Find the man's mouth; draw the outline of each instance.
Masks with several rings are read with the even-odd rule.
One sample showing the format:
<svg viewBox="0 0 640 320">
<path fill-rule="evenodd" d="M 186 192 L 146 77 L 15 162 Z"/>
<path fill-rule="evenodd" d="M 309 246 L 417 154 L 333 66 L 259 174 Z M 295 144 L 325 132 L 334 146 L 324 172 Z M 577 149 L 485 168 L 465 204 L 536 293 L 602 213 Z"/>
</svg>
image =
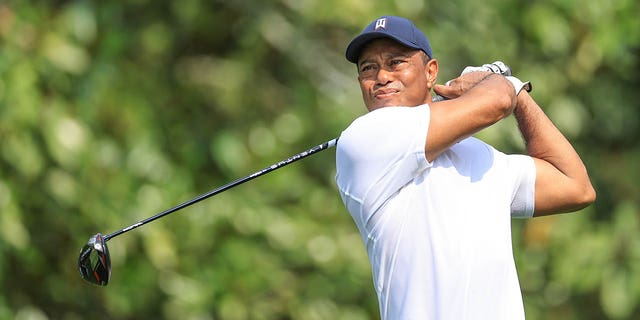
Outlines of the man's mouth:
<svg viewBox="0 0 640 320">
<path fill-rule="evenodd" d="M 374 97 L 377 99 L 387 99 L 393 95 L 398 93 L 399 91 L 395 89 L 382 89 L 374 92 Z"/>
</svg>

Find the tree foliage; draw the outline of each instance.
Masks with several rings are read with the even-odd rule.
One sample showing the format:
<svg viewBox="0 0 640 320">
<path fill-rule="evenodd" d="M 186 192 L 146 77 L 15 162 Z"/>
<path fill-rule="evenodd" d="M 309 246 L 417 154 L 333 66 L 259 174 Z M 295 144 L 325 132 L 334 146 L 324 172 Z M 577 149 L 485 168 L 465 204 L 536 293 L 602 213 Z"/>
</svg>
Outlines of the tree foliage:
<svg viewBox="0 0 640 320">
<path fill-rule="evenodd" d="M 597 203 L 579 213 L 513 222 L 514 247 L 528 319 L 630 319 L 640 317 L 640 150 L 639 69 L 640 59 L 640 3 L 632 0 L 594 1 L 467 1 L 439 2 L 403 0 L 373 2 L 356 0 L 186 1 L 71 1 L 0 2 L 0 280 L 0 318 L 33 319 L 158 319 L 374 319 L 379 317 L 368 262 L 359 234 L 335 192 L 333 151 L 328 150 L 110 241 L 113 269 L 111 283 L 103 289 L 83 283 L 75 267 L 80 248 L 95 232 L 109 233 L 336 136 L 355 118 L 364 112 L 353 66 L 344 60 L 345 45 L 371 20 L 383 14 L 403 15 L 415 21 L 430 38 L 441 69 L 441 84 L 467 66 L 502 60 L 511 65 L 517 75 L 534 83 L 534 96 L 584 158 L 598 193 Z M 479 133 L 480 137 L 506 152 L 522 152 L 523 145 L 512 119 Z"/>
</svg>

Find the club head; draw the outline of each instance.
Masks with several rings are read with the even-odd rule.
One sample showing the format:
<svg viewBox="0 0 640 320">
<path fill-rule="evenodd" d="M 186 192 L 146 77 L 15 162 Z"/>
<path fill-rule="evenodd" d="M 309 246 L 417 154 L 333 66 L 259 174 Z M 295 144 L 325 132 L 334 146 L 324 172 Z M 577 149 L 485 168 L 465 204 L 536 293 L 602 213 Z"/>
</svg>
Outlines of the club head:
<svg viewBox="0 0 640 320">
<path fill-rule="evenodd" d="M 78 266 L 81 277 L 86 281 L 95 285 L 106 286 L 110 278 L 111 272 L 110 257 L 106 243 L 102 234 L 98 233 L 89 239 L 88 243 L 81 249 L 78 262 Z"/>
</svg>

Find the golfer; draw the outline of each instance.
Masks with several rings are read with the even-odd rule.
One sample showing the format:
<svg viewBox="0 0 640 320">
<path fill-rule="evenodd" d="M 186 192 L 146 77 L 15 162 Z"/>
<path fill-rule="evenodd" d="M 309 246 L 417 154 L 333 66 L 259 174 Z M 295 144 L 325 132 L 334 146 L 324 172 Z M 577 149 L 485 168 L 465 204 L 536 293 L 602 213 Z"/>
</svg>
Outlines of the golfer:
<svg viewBox="0 0 640 320">
<path fill-rule="evenodd" d="M 373 21 L 348 46 L 345 57 L 357 66 L 358 79 L 367 113 L 354 121 L 341 135 L 337 147 L 337 183 L 342 200 L 359 229 L 370 260 L 381 319 L 524 319 L 524 308 L 512 251 L 511 218 L 524 218 L 578 210 L 595 201 L 595 193 L 583 163 L 569 142 L 547 117 L 525 89 L 528 85 L 513 77 L 507 77 L 488 71 L 468 72 L 444 85 L 435 85 L 439 67 L 426 36 L 410 21 L 401 17 L 385 16 Z M 514 113 L 526 145 L 527 155 L 508 155 L 471 136 Z M 431 90 L 451 100 L 432 102 Z"/>
</svg>

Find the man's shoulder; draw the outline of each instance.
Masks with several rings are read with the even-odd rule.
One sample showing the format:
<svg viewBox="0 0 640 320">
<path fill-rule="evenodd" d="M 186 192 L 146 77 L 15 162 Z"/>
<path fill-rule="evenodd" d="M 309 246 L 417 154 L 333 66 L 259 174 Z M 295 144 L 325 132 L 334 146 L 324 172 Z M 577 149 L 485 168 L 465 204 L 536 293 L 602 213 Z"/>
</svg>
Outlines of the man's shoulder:
<svg viewBox="0 0 640 320">
<path fill-rule="evenodd" d="M 379 128 L 383 125 L 388 127 L 397 125 L 402 127 L 403 123 L 402 118 L 411 118 L 419 115 L 418 114 L 428 112 L 428 105 L 422 105 L 414 107 L 398 106 L 380 108 L 369 112 L 356 118 L 349 126 L 347 130 L 359 129 L 364 127 L 375 126 Z"/>
</svg>

